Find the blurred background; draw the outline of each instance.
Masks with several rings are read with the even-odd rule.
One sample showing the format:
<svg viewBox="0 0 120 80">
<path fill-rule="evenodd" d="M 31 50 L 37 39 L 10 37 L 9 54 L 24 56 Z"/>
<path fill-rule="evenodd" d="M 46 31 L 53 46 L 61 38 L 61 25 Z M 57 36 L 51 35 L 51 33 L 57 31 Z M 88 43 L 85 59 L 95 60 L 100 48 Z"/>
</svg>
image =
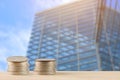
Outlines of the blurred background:
<svg viewBox="0 0 120 80">
<path fill-rule="evenodd" d="M 6 71 L 7 66 L 6 59 L 9 56 L 15 56 L 19 55 L 26 56 L 26 53 L 28 44 L 31 31 L 34 18 L 34 16 L 36 12 L 45 10 L 49 8 L 53 8 L 53 7 L 68 3 L 75 1 L 76 0 L 0 0 L 0 71 Z"/>
</svg>

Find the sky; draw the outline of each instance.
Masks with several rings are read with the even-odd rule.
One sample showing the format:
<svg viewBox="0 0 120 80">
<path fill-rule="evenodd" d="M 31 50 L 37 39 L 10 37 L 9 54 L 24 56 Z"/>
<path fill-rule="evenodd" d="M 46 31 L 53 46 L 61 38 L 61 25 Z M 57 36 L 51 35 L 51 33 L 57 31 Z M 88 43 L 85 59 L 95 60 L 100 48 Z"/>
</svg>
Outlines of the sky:
<svg viewBox="0 0 120 80">
<path fill-rule="evenodd" d="M 35 13 L 41 11 L 61 5 L 69 3 L 74 1 L 76 0 L 0 0 L 0 71 L 6 71 L 7 67 L 7 63 L 6 58 L 10 56 L 26 56 L 26 53 L 29 40 L 31 31 L 34 18 Z"/>
</svg>

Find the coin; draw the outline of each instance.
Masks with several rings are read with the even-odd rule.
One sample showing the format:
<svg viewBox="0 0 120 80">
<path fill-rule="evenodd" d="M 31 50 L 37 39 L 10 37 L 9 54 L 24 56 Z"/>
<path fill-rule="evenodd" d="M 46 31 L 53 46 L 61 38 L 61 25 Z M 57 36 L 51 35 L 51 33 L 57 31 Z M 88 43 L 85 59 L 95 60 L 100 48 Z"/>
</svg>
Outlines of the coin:
<svg viewBox="0 0 120 80">
<path fill-rule="evenodd" d="M 8 71 L 28 71 L 29 70 L 28 67 L 10 67 L 12 66 L 8 67 Z"/>
<path fill-rule="evenodd" d="M 40 62 L 51 62 L 56 60 L 54 59 L 36 59 L 36 63 L 37 61 Z"/>
<path fill-rule="evenodd" d="M 15 67 L 20 66 L 18 67 L 23 66 L 28 66 L 30 65 L 26 62 L 8 62 L 8 66 L 17 66 Z"/>
<path fill-rule="evenodd" d="M 8 57 L 7 60 L 9 62 L 23 62 L 27 61 L 27 58 L 23 56 L 11 56 L 13 57 Z"/>
<path fill-rule="evenodd" d="M 35 63 L 35 67 L 34 70 L 35 74 L 39 74 L 43 75 L 47 74 L 45 75 L 54 74 L 56 73 L 56 66 L 55 59 L 37 59 Z"/>
<path fill-rule="evenodd" d="M 12 56 L 7 58 L 8 64 L 8 69 L 7 70 L 9 74 L 16 75 L 22 75 L 30 73 L 29 72 L 29 66 L 27 58 L 23 56 Z"/>
</svg>

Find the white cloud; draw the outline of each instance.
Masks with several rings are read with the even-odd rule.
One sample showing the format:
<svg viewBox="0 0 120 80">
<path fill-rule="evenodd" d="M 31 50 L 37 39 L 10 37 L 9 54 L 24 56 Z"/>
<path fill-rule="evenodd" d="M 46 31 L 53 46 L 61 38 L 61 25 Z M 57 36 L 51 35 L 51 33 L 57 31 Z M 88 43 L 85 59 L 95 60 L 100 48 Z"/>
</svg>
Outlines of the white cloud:
<svg viewBox="0 0 120 80">
<path fill-rule="evenodd" d="M 6 42 L 4 43 L 5 42 L 1 43 L 2 45 L 3 46 L 0 45 L 0 47 L 7 47 L 11 47 L 10 53 L 12 50 L 14 53 L 15 49 L 22 50 L 24 52 L 26 49 L 27 44 L 29 40 L 30 30 L 28 29 L 29 30 L 25 29 L 17 29 L 10 27 L 13 29 L 5 31 L 1 31 L 2 34 L 0 36 L 2 39 L 5 39 L 4 41 Z M 20 52 L 17 51 L 16 53 L 20 53 Z M 25 53 L 23 53 L 21 52 L 21 55 Z"/>
<path fill-rule="evenodd" d="M 0 61 L 0 70 L 5 71 L 5 70 L 7 66 L 6 62 L 6 58 L 9 56 L 18 56 L 16 55 L 26 56 L 26 53 L 29 40 L 30 36 L 30 29 L 27 28 L 27 29 L 18 28 L 22 25 L 16 25 L 14 26 L 10 26 L 9 25 L 10 29 L 3 29 L 1 30 L 0 28 L 0 42 L 1 40 L 0 45 L 0 58 L 1 56 Z M 3 26 L 2 24 L 2 27 L 9 27 L 5 25 Z M 1 29 L 1 25 L 0 27 Z"/>
<path fill-rule="evenodd" d="M 42 11 L 49 8 L 54 8 L 52 7 L 58 6 L 63 4 L 70 3 L 78 0 L 37 0 L 34 2 L 35 8 L 35 10 L 38 11 Z"/>
</svg>

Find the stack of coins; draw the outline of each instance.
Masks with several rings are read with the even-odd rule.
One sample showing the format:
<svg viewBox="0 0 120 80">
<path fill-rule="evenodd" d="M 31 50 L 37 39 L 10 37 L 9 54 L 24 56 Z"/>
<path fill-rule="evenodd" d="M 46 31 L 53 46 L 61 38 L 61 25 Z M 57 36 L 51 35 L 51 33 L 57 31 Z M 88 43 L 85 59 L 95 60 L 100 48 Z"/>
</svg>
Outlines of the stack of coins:
<svg viewBox="0 0 120 80">
<path fill-rule="evenodd" d="M 37 59 L 35 63 L 35 69 L 34 70 L 35 74 L 44 75 L 52 75 L 56 73 L 56 65 L 55 61 L 56 63 L 55 59 Z"/>
<path fill-rule="evenodd" d="M 8 71 L 10 74 L 17 75 L 23 75 L 28 74 L 29 70 L 28 67 L 29 67 L 27 58 L 22 56 L 11 56 L 13 57 L 9 57 L 7 58 L 8 64 Z"/>
</svg>

